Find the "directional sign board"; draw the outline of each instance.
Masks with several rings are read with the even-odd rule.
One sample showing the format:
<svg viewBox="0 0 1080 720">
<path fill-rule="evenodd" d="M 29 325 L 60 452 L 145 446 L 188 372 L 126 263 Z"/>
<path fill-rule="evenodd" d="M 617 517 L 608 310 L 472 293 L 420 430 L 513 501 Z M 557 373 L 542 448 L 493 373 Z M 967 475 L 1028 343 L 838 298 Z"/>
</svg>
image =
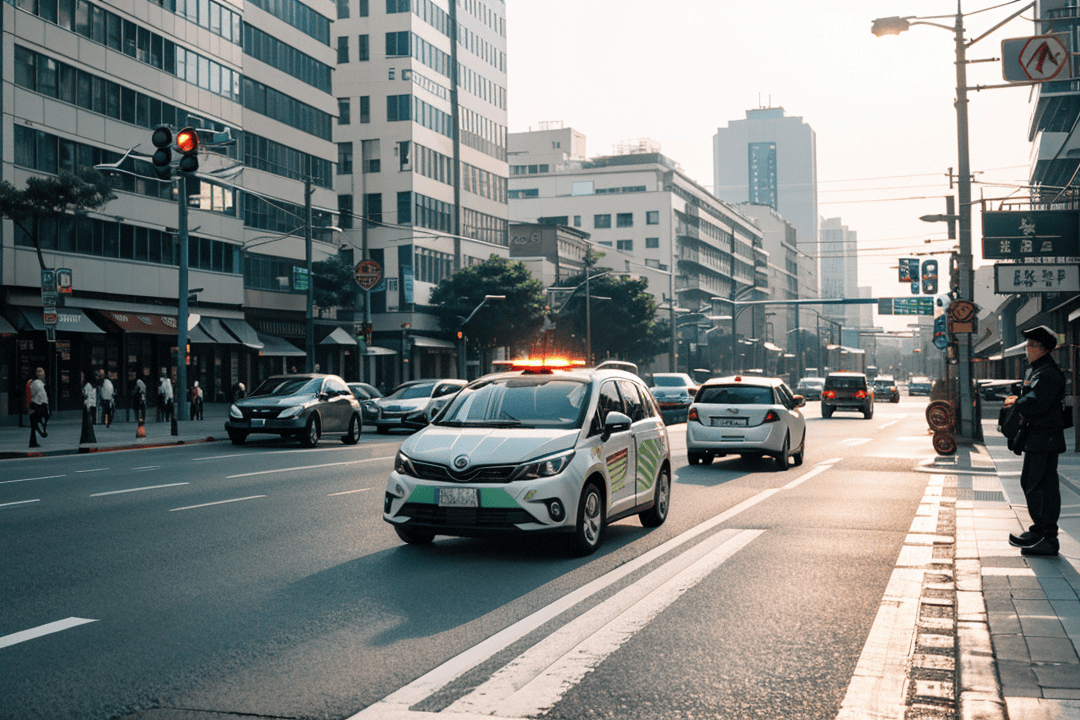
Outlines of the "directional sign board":
<svg viewBox="0 0 1080 720">
<path fill-rule="evenodd" d="M 921 315 L 930 316 L 934 315 L 935 300 L 934 296 L 923 296 L 919 297 L 880 298 L 878 302 L 878 315 Z"/>
<path fill-rule="evenodd" d="M 1080 292 L 1080 265 L 1072 264 L 995 264 L 995 294 L 1074 292 Z"/>
<path fill-rule="evenodd" d="M 378 284 L 382 277 L 381 267 L 378 262 L 371 260 L 364 260 L 356 265 L 354 272 L 355 279 L 362 289 L 367 290 L 371 290 Z"/>
<path fill-rule="evenodd" d="M 983 225 L 983 258 L 988 259 L 1022 259 L 1042 257 L 1075 257 L 1080 255 L 1080 214 L 1075 210 L 1054 211 L 985 211 L 981 213 Z"/>
<path fill-rule="evenodd" d="M 1070 46 L 1068 34 L 1061 33 L 1037 36 L 1002 40 L 1002 70 L 1004 79 L 1009 82 L 1043 82 L 1053 80 L 1065 80 L 1071 78 Z"/>
</svg>

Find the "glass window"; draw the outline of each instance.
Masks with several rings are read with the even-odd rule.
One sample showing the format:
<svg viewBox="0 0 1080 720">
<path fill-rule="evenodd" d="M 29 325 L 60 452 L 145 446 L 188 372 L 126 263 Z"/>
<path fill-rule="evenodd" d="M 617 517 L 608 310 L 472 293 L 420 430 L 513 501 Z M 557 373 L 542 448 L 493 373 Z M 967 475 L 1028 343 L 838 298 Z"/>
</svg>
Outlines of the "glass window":
<svg viewBox="0 0 1080 720">
<path fill-rule="evenodd" d="M 15 83 L 20 86 L 32 90 L 36 90 L 36 64 L 35 53 L 23 47 L 15 46 Z"/>
<path fill-rule="evenodd" d="M 369 0 L 359 0 L 359 6 L 358 17 L 369 17 Z"/>
<path fill-rule="evenodd" d="M 633 239 L 628 239 L 624 240 L 617 240 L 617 249 L 625 251 L 633 251 Z"/>
<path fill-rule="evenodd" d="M 633 213 L 618 213 L 616 219 L 616 227 L 633 227 Z"/>
<path fill-rule="evenodd" d="M 359 96 L 359 122 L 362 124 L 370 123 L 370 96 Z"/>
<path fill-rule="evenodd" d="M 57 97 L 58 91 L 58 63 L 53 59 L 43 55 L 39 55 L 37 67 L 37 91 L 50 97 Z"/>
<path fill-rule="evenodd" d="M 338 161 L 337 174 L 351 174 L 353 171 L 352 165 L 353 161 L 353 144 L 349 142 L 338 143 Z"/>
<path fill-rule="evenodd" d="M 630 418 L 632 422 L 636 422 L 645 419 L 647 416 L 643 405 L 634 383 L 630 381 L 619 380 L 618 383 L 623 396 L 626 413 Z"/>
<path fill-rule="evenodd" d="M 344 64 L 349 62 L 348 37 L 346 36 L 338 36 L 337 53 L 337 64 Z"/>
<path fill-rule="evenodd" d="M 338 125 L 349 125 L 351 120 L 350 113 L 350 109 L 351 107 L 349 98 L 338 98 Z"/>
<path fill-rule="evenodd" d="M 358 52 L 359 54 L 358 61 L 368 61 L 370 58 L 370 49 L 369 38 L 368 34 L 358 35 Z"/>
<path fill-rule="evenodd" d="M 594 216 L 594 228 L 611 228 L 611 214 L 598 214 Z"/>
<path fill-rule="evenodd" d="M 646 211 L 646 223 L 649 225 L 659 225 L 659 211 Z"/>
<path fill-rule="evenodd" d="M 646 249 L 655 249 L 659 248 L 659 238 L 653 237 L 655 238 L 645 238 L 645 245 Z"/>
</svg>

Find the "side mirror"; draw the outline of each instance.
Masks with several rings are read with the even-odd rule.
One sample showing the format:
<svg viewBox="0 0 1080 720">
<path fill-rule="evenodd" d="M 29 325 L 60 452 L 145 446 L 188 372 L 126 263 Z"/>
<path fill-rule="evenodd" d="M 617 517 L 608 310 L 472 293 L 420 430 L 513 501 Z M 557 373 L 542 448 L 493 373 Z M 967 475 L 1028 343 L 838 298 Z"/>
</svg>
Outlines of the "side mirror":
<svg viewBox="0 0 1080 720">
<path fill-rule="evenodd" d="M 603 431 L 602 440 L 606 441 L 613 433 L 629 430 L 631 425 L 631 419 L 623 413 L 615 411 L 607 413 Z"/>
<path fill-rule="evenodd" d="M 324 401 L 324 402 L 328 400 L 330 396 L 328 392 L 323 391 L 318 393 L 317 398 L 320 401 Z"/>
<path fill-rule="evenodd" d="M 416 411 L 406 416 L 402 421 L 402 425 L 411 429 L 418 430 L 426 427 L 429 423 L 423 411 Z"/>
<path fill-rule="evenodd" d="M 795 407 L 802 407 L 806 405 L 806 400 L 804 396 L 800 395 L 795 395 L 794 397 L 795 403 Z"/>
</svg>

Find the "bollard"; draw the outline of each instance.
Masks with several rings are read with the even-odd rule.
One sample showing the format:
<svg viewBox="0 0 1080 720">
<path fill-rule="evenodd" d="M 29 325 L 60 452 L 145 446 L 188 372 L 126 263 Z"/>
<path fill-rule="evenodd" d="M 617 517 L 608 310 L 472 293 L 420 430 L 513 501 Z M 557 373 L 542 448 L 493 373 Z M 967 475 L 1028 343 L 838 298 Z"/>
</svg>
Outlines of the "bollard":
<svg viewBox="0 0 1080 720">
<path fill-rule="evenodd" d="M 83 445 L 92 444 L 97 444 L 96 436 L 90 418 L 89 410 L 84 404 L 83 411 L 81 436 L 80 441 L 80 452 L 85 452 Z"/>
</svg>

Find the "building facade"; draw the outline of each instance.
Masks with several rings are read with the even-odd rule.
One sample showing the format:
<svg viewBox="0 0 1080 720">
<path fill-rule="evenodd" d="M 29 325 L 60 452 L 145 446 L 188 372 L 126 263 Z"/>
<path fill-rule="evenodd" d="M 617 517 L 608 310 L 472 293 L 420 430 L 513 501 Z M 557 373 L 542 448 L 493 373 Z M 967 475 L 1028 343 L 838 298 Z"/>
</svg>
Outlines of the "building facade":
<svg viewBox="0 0 1080 720">
<path fill-rule="evenodd" d="M 843 224 L 841 218 L 821 219 L 820 226 L 820 289 L 822 298 L 860 298 L 858 279 L 857 246 L 857 233 Z M 860 316 L 860 305 L 826 305 L 822 307 L 822 313 L 843 323 L 844 327 L 859 327 L 862 323 Z"/>
</svg>

